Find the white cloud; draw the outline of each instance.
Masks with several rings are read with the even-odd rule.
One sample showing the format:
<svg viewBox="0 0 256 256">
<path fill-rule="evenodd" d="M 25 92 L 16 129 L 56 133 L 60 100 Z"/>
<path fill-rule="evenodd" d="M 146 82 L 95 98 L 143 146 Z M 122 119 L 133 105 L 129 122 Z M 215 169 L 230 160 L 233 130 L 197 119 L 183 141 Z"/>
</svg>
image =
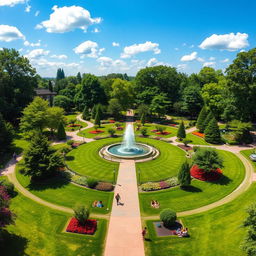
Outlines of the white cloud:
<svg viewBox="0 0 256 256">
<path fill-rule="evenodd" d="M 226 58 L 220 61 L 222 63 L 226 63 L 230 61 L 228 58 Z"/>
<path fill-rule="evenodd" d="M 24 56 L 30 59 L 39 59 L 43 57 L 48 55 L 50 51 L 49 51 L 42 49 L 35 49 L 31 51 L 26 55 Z"/>
<path fill-rule="evenodd" d="M 202 49 L 216 49 L 221 50 L 236 51 L 242 48 L 249 46 L 248 40 L 248 34 L 244 33 L 239 33 L 235 34 L 233 33 L 220 35 L 214 34 L 204 40 L 199 46 Z"/>
<path fill-rule="evenodd" d="M 115 47 L 119 47 L 121 45 L 117 42 L 112 42 L 112 46 Z"/>
<path fill-rule="evenodd" d="M 73 49 L 75 53 L 81 55 L 82 58 L 86 57 L 97 58 L 105 49 L 103 48 L 99 49 L 98 46 L 99 45 L 95 42 L 89 40 L 82 43 L 75 48 Z"/>
<path fill-rule="evenodd" d="M 12 7 L 18 4 L 23 4 L 27 2 L 27 0 L 0 0 L 0 6 L 8 6 Z"/>
<path fill-rule="evenodd" d="M 35 17 L 39 16 L 40 12 L 39 10 L 35 12 Z"/>
<path fill-rule="evenodd" d="M 97 28 L 96 28 L 91 32 L 95 33 L 99 33 L 101 31 Z"/>
<path fill-rule="evenodd" d="M 205 62 L 203 65 L 203 67 L 215 67 L 216 63 L 217 62 Z"/>
<path fill-rule="evenodd" d="M 197 52 L 192 52 L 192 53 L 188 55 L 185 55 L 179 60 L 184 61 L 192 61 L 197 59 Z"/>
<path fill-rule="evenodd" d="M 56 54 L 52 55 L 49 57 L 59 59 L 61 60 L 62 59 L 66 59 L 69 58 L 65 55 L 64 54 L 60 55 L 54 55 Z"/>
<path fill-rule="evenodd" d="M 211 61 L 213 61 L 217 58 L 213 57 L 210 57 L 209 60 Z"/>
<path fill-rule="evenodd" d="M 10 42 L 14 40 L 21 39 L 25 40 L 25 37 L 16 27 L 7 25 L 0 25 L 0 41 Z"/>
<path fill-rule="evenodd" d="M 29 13 L 31 9 L 31 7 L 28 3 L 25 9 L 26 10 L 24 11 Z"/>
<path fill-rule="evenodd" d="M 168 66 L 170 66 L 168 63 L 160 62 L 155 58 L 152 58 L 147 62 L 146 66 L 150 67 L 155 66 L 163 65 Z"/>
<path fill-rule="evenodd" d="M 198 57 L 196 60 L 200 62 L 204 62 L 205 61 L 204 58 Z"/>
<path fill-rule="evenodd" d="M 44 27 L 48 33 L 62 33 L 71 31 L 77 28 L 79 28 L 85 31 L 86 33 L 87 28 L 91 25 L 100 23 L 102 19 L 100 18 L 91 18 L 90 12 L 87 10 L 79 6 L 72 6 L 68 7 L 66 6 L 58 8 L 57 4 L 52 8 L 53 12 L 50 16 L 49 20 L 44 21 L 37 25 L 36 28 L 40 29 Z"/>
<path fill-rule="evenodd" d="M 177 66 L 177 70 L 179 71 L 183 71 L 187 68 L 187 64 L 180 64 L 178 65 Z"/>
<path fill-rule="evenodd" d="M 113 58 L 103 56 L 98 58 L 97 61 L 100 65 L 100 70 L 109 70 L 113 72 L 116 71 L 125 71 L 130 69 L 130 68 L 127 64 L 127 63 L 122 60 L 119 59 L 115 60 L 111 59 Z"/>
<path fill-rule="evenodd" d="M 157 43 L 153 43 L 149 41 L 146 42 L 142 44 L 135 44 L 130 46 L 126 46 L 123 50 L 123 53 L 121 54 L 121 58 L 129 58 L 139 53 L 145 52 L 152 51 L 155 53 L 153 54 L 158 54 L 162 51 L 159 48 L 159 44 Z"/>
<path fill-rule="evenodd" d="M 24 43 L 25 46 L 38 47 L 41 45 L 41 40 L 37 40 L 39 41 L 36 43 L 30 43 L 30 42 L 26 40 Z"/>
</svg>

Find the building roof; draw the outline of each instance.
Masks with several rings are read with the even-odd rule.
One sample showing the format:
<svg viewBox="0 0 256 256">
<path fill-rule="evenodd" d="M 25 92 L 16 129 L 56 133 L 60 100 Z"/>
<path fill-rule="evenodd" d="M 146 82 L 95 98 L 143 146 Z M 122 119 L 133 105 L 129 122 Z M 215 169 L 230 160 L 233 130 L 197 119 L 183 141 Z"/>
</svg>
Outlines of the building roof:
<svg viewBox="0 0 256 256">
<path fill-rule="evenodd" d="M 41 89 L 35 89 L 36 94 L 37 96 L 52 95 L 57 95 L 57 93 L 56 92 L 52 92 L 48 89 L 43 89 L 39 88 Z"/>
</svg>

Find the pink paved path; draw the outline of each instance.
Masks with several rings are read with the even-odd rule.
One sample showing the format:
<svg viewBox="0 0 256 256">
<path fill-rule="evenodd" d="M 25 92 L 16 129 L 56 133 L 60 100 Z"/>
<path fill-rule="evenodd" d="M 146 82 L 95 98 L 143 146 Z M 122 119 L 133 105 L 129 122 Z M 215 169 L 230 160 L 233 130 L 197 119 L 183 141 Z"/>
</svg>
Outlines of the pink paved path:
<svg viewBox="0 0 256 256">
<path fill-rule="evenodd" d="M 142 231 L 140 212 L 139 205 L 138 192 L 136 176 L 135 162 L 132 160 L 123 160 L 120 164 L 119 171 L 115 193 L 119 193 L 121 197 L 121 201 L 124 205 L 117 206 L 115 199 L 113 202 L 113 206 L 109 224 L 108 234 L 107 237 L 105 251 L 105 256 L 144 256 L 144 245 L 141 233 Z"/>
</svg>

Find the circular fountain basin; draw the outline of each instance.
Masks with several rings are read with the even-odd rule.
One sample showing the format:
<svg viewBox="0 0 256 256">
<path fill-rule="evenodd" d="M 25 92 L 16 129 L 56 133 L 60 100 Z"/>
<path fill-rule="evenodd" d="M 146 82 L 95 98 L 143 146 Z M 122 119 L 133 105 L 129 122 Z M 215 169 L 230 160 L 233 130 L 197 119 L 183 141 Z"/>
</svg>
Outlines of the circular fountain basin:
<svg viewBox="0 0 256 256">
<path fill-rule="evenodd" d="M 134 146 L 134 147 L 127 149 L 122 147 L 124 146 L 120 143 L 116 143 L 118 144 L 113 144 L 106 147 L 105 151 L 109 156 L 125 159 L 133 159 L 144 158 L 150 156 L 153 152 L 153 148 L 150 146 L 140 143 L 136 143 Z"/>
</svg>

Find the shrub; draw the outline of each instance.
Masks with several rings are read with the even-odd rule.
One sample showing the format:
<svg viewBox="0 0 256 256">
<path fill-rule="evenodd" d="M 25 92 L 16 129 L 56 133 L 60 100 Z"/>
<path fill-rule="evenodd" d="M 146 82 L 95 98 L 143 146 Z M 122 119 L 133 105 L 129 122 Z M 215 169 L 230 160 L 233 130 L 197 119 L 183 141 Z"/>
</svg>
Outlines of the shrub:
<svg viewBox="0 0 256 256">
<path fill-rule="evenodd" d="M 85 176 L 73 175 L 71 179 L 72 179 L 72 181 L 80 185 L 87 186 L 88 185 L 87 182 L 87 178 Z"/>
<path fill-rule="evenodd" d="M 67 144 L 64 145 L 60 148 L 57 150 L 60 152 L 66 154 L 72 150 L 71 146 L 69 145 L 65 145 Z"/>
<path fill-rule="evenodd" d="M 67 143 L 67 145 L 72 145 L 74 142 L 74 140 L 68 140 Z"/>
<path fill-rule="evenodd" d="M 114 188 L 113 184 L 106 182 L 100 182 L 96 185 L 95 189 L 102 191 L 112 191 Z"/>
<path fill-rule="evenodd" d="M 140 131 L 143 136 L 146 136 L 147 134 L 147 128 L 144 127 L 140 129 L 142 130 Z"/>
<path fill-rule="evenodd" d="M 88 209 L 81 205 L 77 205 L 73 210 L 74 210 L 74 216 L 76 220 L 77 218 L 77 222 L 78 221 L 80 225 L 84 225 L 89 217 L 89 211 Z"/>
<path fill-rule="evenodd" d="M 187 161 L 183 163 L 180 170 L 178 174 L 178 179 L 181 187 L 185 187 L 190 185 L 191 184 L 190 167 L 188 162 Z"/>
<path fill-rule="evenodd" d="M 160 218 L 163 223 L 163 225 L 167 228 L 169 228 L 173 226 L 174 225 L 177 218 L 176 212 L 172 210 L 167 208 L 168 209 L 164 209 L 160 214 Z"/>
<path fill-rule="evenodd" d="M 149 183 L 145 183 L 141 185 L 141 189 L 144 191 L 149 191 L 160 190 L 161 188 L 158 182 L 147 182 Z"/>
<path fill-rule="evenodd" d="M 108 133 L 109 133 L 111 137 L 113 137 L 116 131 L 114 130 L 116 129 L 110 128 L 108 129 Z"/>
<path fill-rule="evenodd" d="M 216 119 L 213 117 L 210 121 L 208 125 L 205 130 L 205 141 L 209 143 L 216 144 L 222 143 L 221 142 L 221 138 L 218 124 Z"/>
<path fill-rule="evenodd" d="M 191 140 L 187 139 L 183 139 L 182 141 L 187 148 L 188 144 L 192 142 Z"/>
<path fill-rule="evenodd" d="M 199 129 L 199 132 L 201 133 L 205 132 L 204 131 L 205 126 L 204 128 L 205 119 L 207 118 L 208 113 L 205 105 L 201 110 L 198 117 L 196 124 L 197 129 Z"/>
<path fill-rule="evenodd" d="M 168 179 L 165 181 L 170 187 L 173 187 L 179 185 L 179 182 L 177 177 L 172 177 Z"/>
<path fill-rule="evenodd" d="M 98 183 L 98 181 L 96 179 L 92 178 L 88 178 L 87 181 L 87 186 L 90 188 L 95 188 Z"/>
<path fill-rule="evenodd" d="M 57 132 L 57 136 L 58 140 L 65 140 L 66 138 L 66 134 L 64 126 L 62 122 L 60 122 L 58 126 Z"/>
<path fill-rule="evenodd" d="M 10 197 L 14 196 L 15 192 L 14 194 L 14 187 L 13 183 L 12 183 L 7 180 L 2 180 L 0 183 L 0 185 L 5 187 L 5 189 L 9 196 L 12 196 Z"/>
</svg>

